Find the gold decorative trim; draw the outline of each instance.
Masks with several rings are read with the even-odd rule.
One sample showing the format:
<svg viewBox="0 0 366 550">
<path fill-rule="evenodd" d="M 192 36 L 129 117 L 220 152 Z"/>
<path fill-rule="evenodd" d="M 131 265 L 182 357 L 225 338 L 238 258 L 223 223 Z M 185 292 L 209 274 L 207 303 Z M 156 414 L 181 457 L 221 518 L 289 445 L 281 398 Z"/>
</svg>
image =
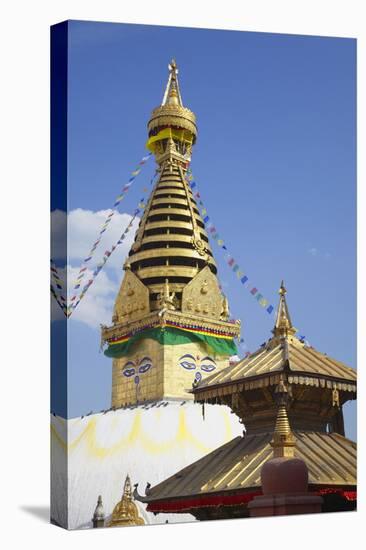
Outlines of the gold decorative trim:
<svg viewBox="0 0 366 550">
<path fill-rule="evenodd" d="M 157 327 L 164 327 L 167 321 L 178 323 L 195 328 L 199 326 L 205 329 L 220 333 L 224 333 L 233 338 L 239 337 L 241 325 L 239 321 L 232 323 L 210 319 L 197 315 L 191 315 L 177 311 L 167 311 L 162 314 L 161 312 L 153 312 L 143 318 L 143 319 L 131 322 L 117 324 L 110 327 L 102 326 L 102 343 L 117 339 L 132 333 L 137 332 L 146 326 Z"/>
</svg>

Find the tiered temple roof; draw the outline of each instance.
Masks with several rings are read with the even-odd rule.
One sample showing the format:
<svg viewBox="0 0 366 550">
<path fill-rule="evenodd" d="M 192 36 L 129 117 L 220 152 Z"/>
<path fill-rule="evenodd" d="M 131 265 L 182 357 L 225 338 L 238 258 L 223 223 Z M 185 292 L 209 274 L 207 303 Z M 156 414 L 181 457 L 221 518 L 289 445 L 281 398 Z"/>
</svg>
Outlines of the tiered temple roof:
<svg viewBox="0 0 366 550">
<path fill-rule="evenodd" d="M 204 407 L 206 403 L 226 404 L 238 415 L 245 426 L 243 436 L 236 438 L 152 488 L 146 497 L 140 497 L 144 502 L 148 502 L 148 509 L 155 512 L 173 511 L 177 512 L 188 511 L 201 519 L 242 516 L 247 515 L 246 504 L 255 496 L 261 493 L 260 471 L 263 465 L 273 454 L 272 444 L 275 427 L 278 422 L 278 393 L 286 393 L 286 408 L 295 442 L 294 456 L 304 460 L 309 470 L 309 489 L 319 494 L 336 496 L 342 499 L 342 509 L 352 509 L 356 495 L 356 444 L 344 436 L 344 428 L 342 406 L 347 400 L 356 398 L 356 372 L 342 363 L 319 352 L 296 338 L 286 302 L 286 290 L 282 282 L 280 290 L 280 302 L 272 337 L 257 351 L 238 363 L 206 378 L 193 389 L 195 400 Z M 332 504 L 326 499 L 324 509 L 332 509 Z"/>
</svg>

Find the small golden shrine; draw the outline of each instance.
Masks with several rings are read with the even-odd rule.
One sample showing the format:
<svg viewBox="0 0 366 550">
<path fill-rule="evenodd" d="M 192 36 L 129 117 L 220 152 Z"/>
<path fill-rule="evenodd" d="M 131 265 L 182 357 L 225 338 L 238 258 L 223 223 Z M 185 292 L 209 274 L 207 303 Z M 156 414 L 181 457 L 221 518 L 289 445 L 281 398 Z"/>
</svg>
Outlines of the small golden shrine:
<svg viewBox="0 0 366 550">
<path fill-rule="evenodd" d="M 117 504 L 114 509 L 110 520 L 107 526 L 110 527 L 124 526 L 145 525 L 144 519 L 139 516 L 139 512 L 136 504 L 133 500 L 133 498 L 130 477 L 127 475 L 124 486 L 123 494 L 121 500 Z"/>
<path fill-rule="evenodd" d="M 209 243 L 207 232 L 188 181 L 188 169 L 193 146 L 197 137 L 196 117 L 193 112 L 183 105 L 178 79 L 178 69 L 174 59 L 169 66 L 169 77 L 161 106 L 154 109 L 148 124 L 148 137 L 147 148 L 155 155 L 158 177 L 143 214 L 124 268 L 125 273 L 115 304 L 111 327 L 102 327 L 102 343 L 109 345 L 104 354 L 113 359 L 112 390 L 112 408 L 162 399 L 193 399 L 189 391 L 193 383 L 198 383 L 209 373 L 220 370 L 228 365 L 229 357 L 237 353 L 234 339 L 240 334 L 240 322 L 230 320 L 228 302 L 221 289 L 217 277 L 217 268 Z"/>
<path fill-rule="evenodd" d="M 343 407 L 348 400 L 356 399 L 357 383 L 356 371 L 296 338 L 286 300 L 286 290 L 282 281 L 278 311 L 272 337 L 255 352 L 237 363 L 206 378 L 192 390 L 196 402 L 227 405 L 238 415 L 245 428 L 243 434 L 153 487 L 145 497 L 137 496 L 143 502 L 148 503 L 147 510 L 156 513 L 190 513 L 199 519 L 213 519 L 248 516 L 248 503 L 261 493 L 261 469 L 271 457 L 294 457 L 305 461 L 309 474 L 309 491 L 323 497 L 323 511 L 355 510 L 357 496 L 356 443 L 345 437 Z"/>
</svg>

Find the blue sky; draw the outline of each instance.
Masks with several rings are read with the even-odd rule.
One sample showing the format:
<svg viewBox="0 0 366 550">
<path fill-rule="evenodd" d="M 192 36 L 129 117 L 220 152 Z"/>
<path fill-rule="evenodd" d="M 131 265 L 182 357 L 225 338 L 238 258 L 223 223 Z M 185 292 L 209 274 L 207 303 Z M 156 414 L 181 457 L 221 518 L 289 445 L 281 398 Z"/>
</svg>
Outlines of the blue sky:
<svg viewBox="0 0 366 550">
<path fill-rule="evenodd" d="M 177 59 L 183 101 L 197 116 L 199 133 L 192 159 L 192 169 L 202 197 L 211 218 L 233 255 L 250 279 L 270 301 L 277 304 L 279 282 L 284 278 L 288 291 L 288 303 L 294 324 L 315 348 L 356 369 L 356 40 L 350 39 L 102 23 L 72 21 L 69 25 L 69 211 L 80 209 L 96 212 L 110 208 L 130 173 L 145 153 L 146 125 L 151 112 L 161 101 L 168 74 L 167 65 L 172 57 Z M 110 402 L 111 361 L 99 353 L 99 328 L 82 321 L 82 301 L 80 317 L 69 323 L 69 392 L 68 415 L 74 416 L 108 407 Z M 241 319 L 246 346 L 253 352 L 269 335 L 274 321 L 238 282 L 226 264 L 221 250 L 212 242 L 221 281 L 229 300 L 233 316 Z M 152 162 L 146 166 L 121 206 L 120 213 L 131 213 L 154 170 Z M 110 285 L 106 308 L 110 306 L 123 273 L 117 265 L 106 270 Z M 346 405 L 346 429 L 349 437 L 356 438 L 355 406 Z M 85 255 L 96 238 L 95 233 L 85 245 Z M 77 252 L 71 262 L 76 268 L 82 257 Z"/>
</svg>

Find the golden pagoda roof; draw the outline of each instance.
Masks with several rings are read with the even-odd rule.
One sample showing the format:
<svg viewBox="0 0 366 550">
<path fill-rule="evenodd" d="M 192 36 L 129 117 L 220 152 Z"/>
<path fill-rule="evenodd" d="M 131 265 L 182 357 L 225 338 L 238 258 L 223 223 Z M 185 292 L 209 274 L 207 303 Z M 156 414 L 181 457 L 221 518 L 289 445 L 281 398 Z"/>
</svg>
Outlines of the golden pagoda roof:
<svg viewBox="0 0 366 550">
<path fill-rule="evenodd" d="M 355 370 L 308 345 L 294 336 L 296 330 L 292 325 L 285 297 L 286 291 L 282 282 L 280 290 L 280 302 L 272 337 L 255 352 L 236 363 L 204 379 L 194 390 L 196 400 L 229 394 L 233 390 L 233 386 L 240 390 L 251 389 L 279 383 L 281 373 L 286 372 L 287 381 L 291 384 L 296 384 L 335 389 L 351 392 L 356 392 L 357 374 Z"/>
<path fill-rule="evenodd" d="M 273 457 L 273 449 L 271 443 L 273 436 L 273 431 L 259 434 L 239 436 L 183 469 L 161 483 L 151 488 L 147 497 L 140 497 L 143 501 L 148 503 L 178 499 L 206 496 L 210 494 L 225 493 L 231 494 L 240 491 L 252 491 L 261 487 L 261 469 L 265 462 Z M 293 431 L 296 441 L 294 456 L 305 461 L 309 471 L 309 490 L 327 487 L 345 487 L 352 488 L 356 486 L 356 444 L 350 440 L 336 433 L 329 434 L 316 432 L 309 432 Z"/>
</svg>

